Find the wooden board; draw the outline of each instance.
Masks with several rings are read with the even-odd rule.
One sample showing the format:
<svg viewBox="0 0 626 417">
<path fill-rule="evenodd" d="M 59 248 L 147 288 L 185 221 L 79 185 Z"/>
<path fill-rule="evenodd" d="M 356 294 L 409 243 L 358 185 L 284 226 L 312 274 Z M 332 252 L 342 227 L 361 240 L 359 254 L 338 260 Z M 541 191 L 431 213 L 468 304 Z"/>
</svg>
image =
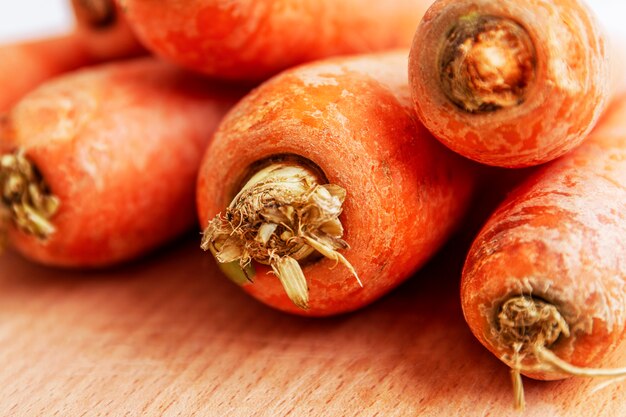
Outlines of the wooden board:
<svg viewBox="0 0 626 417">
<path fill-rule="evenodd" d="M 379 302 L 359 312 L 330 319 L 304 319 L 278 313 L 254 301 L 219 274 L 211 258 L 197 249 L 196 239 L 189 238 L 138 263 L 103 272 L 82 273 L 43 269 L 8 253 L 0 259 L 0 416 L 80 415 L 143 416 L 151 415 L 262 416 L 491 416 L 516 415 L 512 407 L 512 394 L 507 369 L 475 340 L 464 323 L 458 300 L 458 277 L 462 254 L 445 252 L 425 270 Z M 528 407 L 526 416 L 626 416 L 626 380 L 572 379 L 550 383 L 525 380 Z M 626 364 L 626 346 L 610 362 Z"/>
</svg>

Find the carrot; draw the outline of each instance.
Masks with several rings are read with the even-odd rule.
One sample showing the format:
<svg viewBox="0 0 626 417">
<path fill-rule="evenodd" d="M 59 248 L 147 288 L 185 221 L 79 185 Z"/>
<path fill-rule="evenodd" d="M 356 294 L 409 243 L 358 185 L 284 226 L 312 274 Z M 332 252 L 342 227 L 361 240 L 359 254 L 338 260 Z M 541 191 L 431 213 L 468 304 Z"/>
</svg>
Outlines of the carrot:
<svg viewBox="0 0 626 417">
<path fill-rule="evenodd" d="M 436 142 L 415 118 L 410 100 L 406 72 L 406 51 L 325 60 L 287 71 L 267 82 L 240 102 L 223 121 L 205 155 L 199 175 L 197 198 L 201 225 L 205 227 L 203 249 L 212 251 L 228 276 L 254 297 L 280 310 L 310 316 L 325 316 L 354 310 L 371 302 L 396 286 L 420 266 L 439 248 L 466 210 L 474 183 L 474 168 Z"/>
<path fill-rule="evenodd" d="M 120 0 L 127 17 L 138 36 L 148 48 L 159 55 L 186 67 L 214 77 L 244 80 L 262 80 L 293 65 L 333 55 L 373 51 L 396 47 L 409 47 L 417 23 L 432 0 L 316 0 L 236 0 L 227 2 L 214 0 L 193 0 L 184 2 L 177 0 Z"/>
<path fill-rule="evenodd" d="M 23 96 L 46 80 L 58 75 L 84 66 L 114 59 L 128 57 L 139 54 L 142 50 L 126 24 L 120 18 L 111 0 L 101 1 L 73 0 L 74 8 L 77 17 L 78 27 L 73 33 L 59 37 L 4 45 L 0 46 L 0 113 L 5 112 Z M 104 7 L 103 15 L 98 19 L 84 7 L 89 3 L 97 3 Z"/>
<path fill-rule="evenodd" d="M 102 62 L 122 58 L 134 57 L 145 53 L 143 46 L 139 43 L 125 19 L 122 11 L 115 0 L 71 0 L 77 27 L 76 31 L 82 39 L 93 58 L 98 62 Z"/>
<path fill-rule="evenodd" d="M 409 69 L 412 94 L 418 115 L 427 128 L 449 148 L 469 158 L 486 164 L 507 167 L 522 167 L 540 164 L 557 158 L 580 144 L 596 123 L 607 102 L 610 67 L 605 39 L 593 14 L 580 0 L 438 0 L 431 7 L 418 27 L 411 52 Z"/>
<path fill-rule="evenodd" d="M 478 165 L 477 173 L 476 188 L 473 194 L 469 210 L 463 219 L 462 225 L 454 237 L 455 242 L 454 246 L 460 250 L 468 251 L 471 244 L 474 240 L 481 229 L 496 209 L 507 197 L 511 192 L 526 180 L 540 168 L 538 167 L 532 167 L 521 169 L 511 169 L 482 165 Z"/>
<path fill-rule="evenodd" d="M 605 376 L 626 371 L 585 369 L 597 365 L 620 344 L 624 345 L 626 321 L 626 219 L 626 95 L 623 95 L 581 147 L 542 169 L 513 193 L 493 215 L 473 243 L 464 267 L 461 290 L 462 305 L 466 320 L 479 341 L 512 368 L 519 406 L 523 401 L 519 373 L 541 380 L 561 379 L 572 375 Z"/>
<path fill-rule="evenodd" d="M 221 88 L 159 61 L 147 58 L 83 70 L 46 83 L 20 101 L 0 123 L 0 174 L 1 208 L 10 221 L 6 222 L 9 243 L 26 257 L 44 264 L 68 267 L 100 267 L 128 260 L 142 254 L 191 228 L 195 222 L 194 194 L 196 177 L 203 151 L 222 116 L 242 93 Z"/>
<path fill-rule="evenodd" d="M 61 37 L 37 41 L 33 41 L 0 46 L 0 113 L 8 111 L 20 98 L 46 80 L 54 76 L 79 67 L 89 60 L 88 54 L 82 45 L 80 39 L 75 34 Z"/>
</svg>

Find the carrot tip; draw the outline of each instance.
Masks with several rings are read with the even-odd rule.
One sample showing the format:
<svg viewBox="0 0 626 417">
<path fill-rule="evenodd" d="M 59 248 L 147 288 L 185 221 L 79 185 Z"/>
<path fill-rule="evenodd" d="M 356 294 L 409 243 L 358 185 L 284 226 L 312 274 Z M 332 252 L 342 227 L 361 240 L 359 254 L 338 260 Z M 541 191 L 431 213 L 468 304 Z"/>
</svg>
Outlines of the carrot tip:
<svg viewBox="0 0 626 417">
<path fill-rule="evenodd" d="M 113 25 L 117 19 L 114 0 L 73 0 L 74 8 L 82 19 L 90 26 L 94 28 L 105 28 Z"/>
<path fill-rule="evenodd" d="M 493 16 L 484 16 L 474 12 L 460 18 L 457 23 L 447 34 L 440 57 L 440 80 L 443 92 L 456 105 L 469 113 L 483 113 L 516 106 L 523 102 L 527 88 L 534 78 L 535 68 L 535 52 L 533 44 L 527 32 L 517 23 L 509 19 Z"/>
<path fill-rule="evenodd" d="M 242 267 L 253 260 L 270 266 L 294 304 L 303 309 L 308 309 L 309 292 L 307 282 L 298 261 L 302 261 L 316 252 L 347 267 L 362 285 L 352 265 L 337 251 L 350 247 L 342 240 L 343 228 L 339 219 L 346 194 L 344 188 L 331 184 L 320 184 L 320 178 L 309 169 L 295 162 L 277 162 L 257 172 L 246 184 L 232 201 L 224 216 L 219 215 L 210 222 L 204 233 L 201 248 L 211 250 L 219 263 L 226 264 L 238 261 Z"/>
<path fill-rule="evenodd" d="M 1 200 L 0 205 L 5 213 L 4 217 L 10 218 L 17 227 L 24 232 L 35 236 L 41 239 L 46 239 L 56 231 L 50 220 L 58 211 L 60 204 L 59 199 L 52 194 L 35 165 L 25 157 L 24 151 L 20 149 L 11 154 L 7 154 L 0 157 L 0 184 Z"/>
</svg>

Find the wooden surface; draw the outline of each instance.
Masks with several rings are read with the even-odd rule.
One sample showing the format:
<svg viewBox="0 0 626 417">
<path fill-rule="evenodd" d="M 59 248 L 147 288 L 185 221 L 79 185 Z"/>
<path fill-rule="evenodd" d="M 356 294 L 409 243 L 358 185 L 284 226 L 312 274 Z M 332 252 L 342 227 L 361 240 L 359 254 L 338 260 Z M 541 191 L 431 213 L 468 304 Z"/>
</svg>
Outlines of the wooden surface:
<svg viewBox="0 0 626 417">
<path fill-rule="evenodd" d="M 42 269 L 8 253 L 0 259 L 0 416 L 159 415 L 258 416 L 485 416 L 518 415 L 512 408 L 512 397 L 507 368 L 488 353 L 471 335 L 462 318 L 458 297 L 459 254 L 445 253 L 422 272 L 388 296 L 363 311 L 331 319 L 305 319 L 282 314 L 260 305 L 220 275 L 210 258 L 197 249 L 196 239 L 189 238 L 143 261 L 106 272 L 79 273 Z M 548 383 L 525 380 L 529 416 L 626 416 L 626 380 L 572 379 Z M 626 346 L 611 362 L 626 364 Z"/>
</svg>

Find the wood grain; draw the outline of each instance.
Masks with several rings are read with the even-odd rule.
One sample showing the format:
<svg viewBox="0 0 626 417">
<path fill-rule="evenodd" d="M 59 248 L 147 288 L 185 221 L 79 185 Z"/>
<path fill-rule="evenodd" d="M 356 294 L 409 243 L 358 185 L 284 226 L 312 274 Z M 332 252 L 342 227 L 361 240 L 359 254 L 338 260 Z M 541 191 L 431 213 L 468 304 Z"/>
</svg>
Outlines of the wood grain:
<svg viewBox="0 0 626 417">
<path fill-rule="evenodd" d="M 462 252 L 449 249 L 419 274 L 378 303 L 359 312 L 331 319 L 306 319 L 280 314 L 254 301 L 220 275 L 210 258 L 197 249 L 197 238 L 188 238 L 148 259 L 110 271 L 82 273 L 43 269 L 8 253 L 0 259 L 0 416 L 100 416 L 194 415 L 217 416 L 486 416 L 519 415 L 512 409 L 512 396 L 507 369 L 475 340 L 464 323 L 459 305 L 458 278 Z M 528 408 L 524 416 L 626 416 L 626 380 L 572 379 L 547 383 L 525 380 Z M 626 364 L 626 346 L 606 364 Z"/>
</svg>

